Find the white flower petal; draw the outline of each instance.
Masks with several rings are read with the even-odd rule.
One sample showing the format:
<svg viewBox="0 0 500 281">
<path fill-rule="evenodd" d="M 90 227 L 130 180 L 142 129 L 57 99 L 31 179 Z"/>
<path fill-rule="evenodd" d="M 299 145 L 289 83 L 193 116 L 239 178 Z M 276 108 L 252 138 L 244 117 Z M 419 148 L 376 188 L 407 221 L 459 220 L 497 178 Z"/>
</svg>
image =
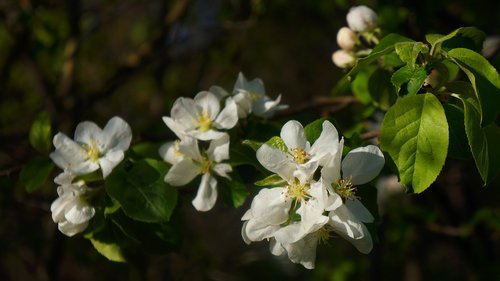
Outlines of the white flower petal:
<svg viewBox="0 0 500 281">
<path fill-rule="evenodd" d="M 204 132 L 196 131 L 191 131 L 189 134 L 194 137 L 200 140 L 206 141 L 220 138 L 221 137 L 227 133 L 223 132 L 222 132 L 211 129 L 208 130 Z"/>
<path fill-rule="evenodd" d="M 213 93 L 218 99 L 219 100 L 221 100 L 230 95 L 229 94 L 224 88 L 223 88 L 219 86 L 214 85 L 209 88 L 209 92 Z"/>
<path fill-rule="evenodd" d="M 58 223 L 58 229 L 65 235 L 69 237 L 71 237 L 79 233 L 84 231 L 87 227 L 88 225 L 88 221 L 85 222 L 80 224 L 74 224 L 70 222 L 66 221 L 64 221 Z"/>
<path fill-rule="evenodd" d="M 222 129 L 230 129 L 234 127 L 237 123 L 238 121 L 238 113 L 237 106 L 234 100 L 230 97 L 226 99 L 226 103 L 224 108 L 219 114 L 215 120 L 213 125 L 217 128 Z"/>
<path fill-rule="evenodd" d="M 226 178 L 231 179 L 228 173 L 232 172 L 232 168 L 231 165 L 224 163 L 220 163 L 222 164 L 217 164 L 212 167 L 212 170 L 217 174 L 221 176 Z"/>
<path fill-rule="evenodd" d="M 248 81 L 244 75 L 244 74 L 240 72 L 238 76 L 237 80 L 234 86 L 234 92 L 235 94 L 239 92 L 247 92 L 254 95 L 265 95 L 265 90 L 263 81 L 261 79 L 257 78 L 251 81 Z"/>
<path fill-rule="evenodd" d="M 343 139 L 341 139 L 339 143 L 339 148 L 336 153 L 337 154 L 332 155 L 328 161 L 321 170 L 321 176 L 324 181 L 328 184 L 334 183 L 337 179 L 340 179 L 341 175 L 340 170 L 341 172 L 341 161 L 343 146 Z"/>
<path fill-rule="evenodd" d="M 165 162 L 169 163 L 173 165 L 179 162 L 184 158 L 183 154 L 179 152 L 178 148 L 179 146 L 180 140 L 176 140 L 178 141 L 174 141 L 168 142 L 162 145 L 159 150 L 159 154 Z"/>
<path fill-rule="evenodd" d="M 100 166 L 102 170 L 103 178 L 106 178 L 111 172 L 124 158 L 124 152 L 120 150 L 115 150 L 117 151 L 109 151 L 104 157 L 100 158 L 99 163 Z"/>
<path fill-rule="evenodd" d="M 195 208 L 199 211 L 203 211 L 203 212 L 211 210 L 215 204 L 217 197 L 217 180 L 208 173 L 203 174 L 200 185 L 198 189 L 197 194 L 192 203 Z"/>
<path fill-rule="evenodd" d="M 252 241 L 247 237 L 246 232 L 246 228 L 247 222 L 246 220 L 243 224 L 242 228 L 241 233 L 243 239 L 246 244 L 250 244 Z"/>
<path fill-rule="evenodd" d="M 189 159 L 184 159 L 171 167 L 166 175 L 164 181 L 173 186 L 181 186 L 185 185 L 193 180 L 196 176 L 200 174 L 200 168 Z"/>
<path fill-rule="evenodd" d="M 179 153 L 180 153 L 186 157 L 196 161 L 201 162 L 203 159 L 200 152 L 197 139 L 193 137 L 185 136 L 179 143 L 178 147 Z"/>
<path fill-rule="evenodd" d="M 123 120 L 122 118 L 115 116 L 108 121 L 102 132 L 103 138 L 107 141 L 103 151 L 104 152 L 110 149 L 120 150 L 124 151 L 128 149 L 130 145 L 132 138 L 132 132 L 130 127 L 128 123 Z"/>
<path fill-rule="evenodd" d="M 280 136 L 283 140 L 289 149 L 293 149 L 297 148 L 304 149 L 306 148 L 306 144 L 307 142 L 303 126 L 302 127 L 301 123 L 295 120 L 290 120 L 281 128 Z"/>
<path fill-rule="evenodd" d="M 209 159 L 214 162 L 218 163 L 224 160 L 229 159 L 229 145 L 230 143 L 229 136 L 226 132 L 224 135 L 217 139 L 211 141 L 209 147 L 206 152 L 208 156 Z"/>
<path fill-rule="evenodd" d="M 252 106 L 253 102 L 251 97 L 249 93 L 247 92 L 239 92 L 233 96 L 233 100 L 234 100 L 237 106 L 238 116 L 240 118 L 245 118 L 250 114 L 252 110 Z"/>
<path fill-rule="evenodd" d="M 177 137 L 181 139 L 186 135 L 188 128 L 181 126 L 181 123 L 176 122 L 176 121 L 169 117 L 163 117 L 162 119 L 167 126 Z"/>
<path fill-rule="evenodd" d="M 102 129 L 94 123 L 89 121 L 83 121 L 85 122 L 80 122 L 77 126 L 75 130 L 74 139 L 77 142 L 81 144 L 90 144 L 92 140 L 94 140 L 101 139 Z"/>
<path fill-rule="evenodd" d="M 68 195 L 64 195 L 60 197 L 53 201 L 50 208 L 52 214 L 52 218 L 55 223 L 60 222 L 65 220 L 65 216 L 64 218 L 66 208 L 71 205 L 74 198 L 75 197 L 69 194 Z"/>
<path fill-rule="evenodd" d="M 269 242 L 270 251 L 273 255 L 278 256 L 284 255 L 285 254 L 285 250 L 282 245 L 282 244 L 276 241 L 276 239 L 272 238 L 271 238 Z"/>
<path fill-rule="evenodd" d="M 364 147 L 360 147 L 352 150 L 348 153 L 342 162 L 342 173 L 343 177 L 348 177 L 352 176 L 351 181 L 353 185 L 358 185 L 366 183 L 372 180 L 379 174 L 383 167 L 385 162 L 384 157 L 382 153 L 378 147 L 373 145 L 369 145 Z"/>
<path fill-rule="evenodd" d="M 360 252 L 364 253 L 368 253 L 371 251 L 373 244 L 371 237 L 365 225 L 354 216 L 344 204 L 334 211 L 329 213 L 330 219 L 329 224 L 337 234 L 338 234 L 355 246 Z"/>
<path fill-rule="evenodd" d="M 292 160 L 288 158 L 287 154 L 281 151 L 266 144 L 264 144 L 256 151 L 256 157 L 262 166 L 263 166 L 268 170 L 277 174 L 284 179 L 289 182 L 293 181 L 293 174 L 296 169 L 296 166 Z"/>
<path fill-rule="evenodd" d="M 316 233 L 312 233 L 303 239 L 295 243 L 291 244 L 282 244 L 286 251 L 290 260 L 295 263 L 299 263 L 303 265 L 306 269 L 311 269 L 315 268 L 316 252 L 318 240 Z"/>
<path fill-rule="evenodd" d="M 74 205 L 66 211 L 65 216 L 66 220 L 74 224 L 80 224 L 89 221 L 95 214 L 95 209 L 91 206 L 84 200 L 81 198 L 77 198 L 79 199 L 73 201 Z"/>
<path fill-rule="evenodd" d="M 170 118 L 174 121 L 173 124 L 171 122 L 167 123 L 168 116 L 163 118 L 163 119 L 167 125 L 176 135 L 178 131 L 186 131 L 195 128 L 198 123 L 198 114 L 200 114 L 199 110 L 196 105 L 193 99 L 183 97 L 179 97 L 174 103 L 171 110 L 171 116 Z M 178 137 L 182 139 L 182 135 L 177 135 Z"/>
<path fill-rule="evenodd" d="M 328 155 L 336 155 L 338 150 L 343 148 L 339 144 L 338 133 L 336 129 L 332 123 L 328 121 L 324 121 L 322 125 L 322 131 L 318 139 L 314 143 L 311 147 L 310 154 L 314 157 L 310 160 L 315 160 L 319 161 L 319 166 L 324 166 L 329 159 L 325 157 Z"/>
<path fill-rule="evenodd" d="M 374 221 L 374 217 L 373 216 L 367 208 L 357 199 L 353 199 L 351 200 L 346 200 L 345 204 L 346 206 L 354 216 L 362 222 L 366 222 L 369 223 Z"/>
<path fill-rule="evenodd" d="M 219 113 L 220 109 L 220 105 L 219 101 L 215 95 L 207 91 L 202 91 L 197 94 L 194 98 L 194 102 L 198 107 L 198 111 L 201 107 L 201 112 L 199 113 L 203 113 L 207 114 L 210 119 L 211 120 L 215 120 L 215 119 Z"/>
<path fill-rule="evenodd" d="M 50 154 L 50 158 L 54 161 L 55 164 L 64 170 L 67 170 L 76 174 L 84 174 L 92 172 L 99 168 L 98 164 L 88 161 L 88 156 L 87 151 L 74 141 L 69 138 L 63 133 L 59 133 L 54 136 L 53 143 L 56 150 Z"/>
</svg>

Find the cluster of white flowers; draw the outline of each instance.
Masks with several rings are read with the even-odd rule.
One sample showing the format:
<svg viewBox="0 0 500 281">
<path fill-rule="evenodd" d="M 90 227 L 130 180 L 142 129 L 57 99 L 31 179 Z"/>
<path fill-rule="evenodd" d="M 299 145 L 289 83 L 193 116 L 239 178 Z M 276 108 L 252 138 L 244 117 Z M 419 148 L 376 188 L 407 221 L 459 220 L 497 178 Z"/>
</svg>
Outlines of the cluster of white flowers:
<svg viewBox="0 0 500 281">
<path fill-rule="evenodd" d="M 112 117 L 103 130 L 94 123 L 87 121 L 78 124 L 75 131 L 74 141 L 62 133 L 55 134 L 53 141 L 55 151 L 50 154 L 50 158 L 64 171 L 53 180 L 59 185 L 57 190 L 59 197 L 51 205 L 52 218 L 58 225 L 60 231 L 68 236 L 72 236 L 84 230 L 95 213 L 94 207 L 90 205 L 87 199 L 92 190 L 88 188 L 83 180 L 76 180 L 76 176 L 82 176 L 100 170 L 103 178 L 107 177 L 111 172 L 124 158 L 124 153 L 129 147 L 132 137 L 131 127 L 120 117 Z"/>
<path fill-rule="evenodd" d="M 209 90 L 198 93 L 193 99 L 181 97 L 176 100 L 171 110 L 170 117 L 164 117 L 163 119 L 168 128 L 174 132 L 179 139 L 165 144 L 160 148 L 159 152 L 163 160 L 173 165 L 165 177 L 165 181 L 174 186 L 182 186 L 187 184 L 199 175 L 203 175 L 197 193 L 192 203 L 195 208 L 200 211 L 207 211 L 212 209 L 217 199 L 217 180 L 214 175 L 230 178 L 229 173 L 233 170 L 229 164 L 220 162 L 229 159 L 229 146 L 230 138 L 226 131 L 236 126 L 239 119 L 245 118 L 250 114 L 265 118 L 271 117 L 277 111 L 287 107 L 280 104 L 281 95 L 275 100 L 271 100 L 265 93 L 263 81 L 259 79 L 248 81 L 242 73 L 240 73 L 234 87 L 232 96 L 220 86 L 212 86 Z M 224 107 L 221 111 L 221 103 L 224 103 Z M 210 142 L 206 146 L 202 142 Z"/>
<path fill-rule="evenodd" d="M 341 49 L 336 51 L 332 55 L 332 60 L 334 64 L 341 68 L 348 68 L 353 66 L 357 58 L 367 55 L 371 50 L 368 46 L 378 43 L 378 35 L 379 31 L 377 27 L 377 14 L 371 9 L 363 5 L 352 7 L 347 15 L 347 19 L 348 27 L 344 27 L 340 28 L 337 34 L 337 43 Z"/>
<path fill-rule="evenodd" d="M 384 157 L 378 147 L 371 145 L 351 150 L 342 161 L 343 139 L 339 140 L 338 132 L 330 122 L 326 121 L 322 124 L 322 133 L 312 146 L 306 139 L 303 126 L 299 122 L 291 120 L 283 126 L 280 136 L 287 147 L 280 149 L 264 143 L 257 151 L 257 159 L 267 169 L 283 179 L 283 186 L 263 189 L 254 197 L 250 208 L 243 216 L 242 236 L 245 242 L 249 243 L 266 239 L 270 241 L 270 251 L 275 255 L 287 255 L 292 262 L 301 264 L 308 269 L 314 269 L 317 245 L 327 241 L 333 232 L 348 240 L 362 253 L 369 253 L 372 248 L 372 239 L 364 223 L 372 222 L 374 218 L 358 199 L 355 193 L 355 186 L 369 182 L 376 177 L 384 166 Z"/>
</svg>

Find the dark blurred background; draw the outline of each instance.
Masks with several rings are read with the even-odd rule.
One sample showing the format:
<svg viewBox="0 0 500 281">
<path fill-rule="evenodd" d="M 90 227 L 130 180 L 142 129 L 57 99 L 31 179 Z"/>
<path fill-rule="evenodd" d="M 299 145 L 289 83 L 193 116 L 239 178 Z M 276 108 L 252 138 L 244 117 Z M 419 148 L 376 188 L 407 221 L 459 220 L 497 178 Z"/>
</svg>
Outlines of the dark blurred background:
<svg viewBox="0 0 500 281">
<path fill-rule="evenodd" d="M 219 202 L 214 210 L 207 213 L 197 213 L 190 203 L 196 189 L 185 190 L 175 216 L 181 231 L 181 244 L 174 251 L 149 255 L 140 252 L 126 264 L 110 262 L 96 252 L 89 241 L 80 235 L 70 238 L 63 236 L 51 220 L 50 205 L 57 195 L 52 181 L 34 193 L 27 193 L 18 181 L 20 170 L 27 161 L 40 155 L 29 145 L 28 137 L 29 129 L 39 112 L 47 110 L 55 133 L 61 131 L 71 135 L 78 121 L 91 120 L 102 126 L 114 115 L 122 116 L 133 127 L 134 143 L 167 141 L 173 137 L 160 118 L 169 114 L 172 103 L 179 96 L 191 97 L 215 84 L 231 91 L 240 70 L 249 78 L 261 77 L 271 98 L 282 94 L 283 102 L 301 110 L 293 117 L 309 121 L 326 114 L 335 119 L 341 131 L 349 131 L 358 120 L 359 105 L 353 103 L 339 109 L 316 109 L 311 101 L 330 96 L 345 73 L 331 62 L 331 53 L 337 49 L 335 32 L 346 24 L 345 16 L 351 6 L 365 4 L 378 12 L 380 25 L 384 33 L 396 32 L 421 41 L 427 33 L 445 34 L 461 26 L 476 26 L 488 35 L 500 35 L 500 1 L 475 0 L 366 1 L 328 0 L 294 1 L 233 0 L 121 1 L 74 0 L 60 1 L 0 0 L 0 242 L 0 280 L 364 280 L 500 280 L 500 234 L 499 181 L 483 187 L 472 160 L 449 160 L 437 182 L 421 195 L 405 195 L 395 186 L 391 187 L 377 222 L 374 226 L 375 249 L 368 255 L 362 255 L 342 239 L 332 239 L 330 244 L 319 246 L 316 270 L 308 270 L 270 254 L 266 242 L 245 245 L 240 234 L 242 209 L 232 209 Z M 375 204 L 376 188 L 369 185 L 368 200 Z"/>
</svg>

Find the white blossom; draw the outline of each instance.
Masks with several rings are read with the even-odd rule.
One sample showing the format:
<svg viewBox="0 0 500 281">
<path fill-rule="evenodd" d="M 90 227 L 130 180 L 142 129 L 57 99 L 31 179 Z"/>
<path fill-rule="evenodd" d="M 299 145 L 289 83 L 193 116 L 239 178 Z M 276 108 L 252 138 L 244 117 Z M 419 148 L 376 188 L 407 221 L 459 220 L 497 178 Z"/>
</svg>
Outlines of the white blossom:
<svg viewBox="0 0 500 281">
<path fill-rule="evenodd" d="M 268 118 L 274 115 L 276 111 L 282 110 L 289 107 L 286 105 L 280 105 L 281 95 L 279 95 L 274 101 L 266 95 L 263 81 L 258 78 L 248 81 L 241 71 L 234 86 L 233 96 L 235 101 L 238 106 L 238 114 L 239 118 L 245 118 L 248 114 L 252 113 L 259 117 Z"/>
<path fill-rule="evenodd" d="M 230 178 L 228 174 L 232 171 L 232 167 L 228 164 L 220 162 L 229 158 L 229 135 L 224 133 L 220 138 L 211 141 L 208 149 L 201 153 L 199 148 L 197 139 L 190 137 L 185 137 L 179 142 L 167 144 L 160 149 L 161 158 L 174 165 L 169 170 L 165 177 L 165 181 L 174 186 L 182 186 L 187 184 L 193 180 L 197 175 L 202 175 L 197 194 L 192 203 L 195 208 L 200 211 L 208 211 L 214 207 L 217 197 L 217 180 L 214 175 Z"/>
<path fill-rule="evenodd" d="M 224 107 L 221 111 L 219 98 L 211 92 L 203 91 L 196 95 L 193 99 L 182 97 L 177 99 L 172 107 L 170 117 L 163 117 L 163 120 L 170 129 L 181 139 L 187 136 L 196 138 L 200 140 L 211 140 L 219 138 L 226 133 L 219 130 L 232 128 L 237 124 L 238 118 L 236 104 L 231 97 L 227 98 Z"/>
<path fill-rule="evenodd" d="M 352 51 L 354 48 L 358 43 L 358 39 L 356 33 L 349 28 L 347 27 L 341 27 L 337 33 L 337 43 L 343 50 L 348 51 Z"/>
<path fill-rule="evenodd" d="M 89 221 L 95 214 L 95 209 L 87 202 L 86 194 L 89 190 L 83 181 L 80 181 L 73 183 L 74 175 L 67 173 L 63 173 L 56 177 L 54 181 L 60 185 L 57 190 L 59 196 L 51 205 L 52 218 L 55 223 L 58 223 L 59 230 L 64 234 L 68 236 L 72 236 L 85 230 L 88 225 Z"/>
<path fill-rule="evenodd" d="M 332 60 L 335 65 L 340 68 L 346 68 L 351 67 L 355 64 L 356 59 L 353 55 L 348 52 L 344 50 L 336 50 L 332 55 Z"/>
<path fill-rule="evenodd" d="M 375 12 L 367 6 L 362 5 L 360 6 L 356 6 L 351 8 L 348 13 L 346 19 L 347 17 L 347 22 L 349 27 L 354 31 L 359 32 L 367 32 L 371 31 L 377 27 L 377 16 Z"/>
<path fill-rule="evenodd" d="M 85 174 L 101 169 L 104 178 L 108 176 L 112 169 L 122 161 L 124 157 L 124 151 L 128 149 L 132 138 L 131 128 L 124 120 L 119 117 L 112 117 L 103 129 L 99 128 L 95 123 L 87 121 L 78 124 L 75 131 L 74 140 L 72 140 L 63 133 L 59 133 L 54 136 L 53 143 L 56 150 L 49 155 L 57 165 L 64 170 L 78 175 Z"/>
</svg>

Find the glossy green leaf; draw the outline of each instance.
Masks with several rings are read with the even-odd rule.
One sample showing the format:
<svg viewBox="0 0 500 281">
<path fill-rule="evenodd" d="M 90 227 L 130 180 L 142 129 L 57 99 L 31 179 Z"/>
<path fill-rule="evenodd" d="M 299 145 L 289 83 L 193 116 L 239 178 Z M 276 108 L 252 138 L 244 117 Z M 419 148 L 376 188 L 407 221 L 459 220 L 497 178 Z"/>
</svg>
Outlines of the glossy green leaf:
<svg viewBox="0 0 500 281">
<path fill-rule="evenodd" d="M 39 152 L 45 154 L 51 151 L 52 145 L 52 131 L 50 121 L 47 112 L 43 111 L 36 118 L 30 130 L 29 135 L 29 139 L 32 146 Z"/>
<path fill-rule="evenodd" d="M 235 208 L 241 207 L 244 203 L 249 194 L 249 193 L 245 185 L 235 170 L 231 174 L 231 180 L 224 178 L 218 178 L 219 188 L 219 192 L 225 203 Z"/>
<path fill-rule="evenodd" d="M 370 76 L 369 83 L 369 92 L 372 99 L 377 106 L 384 110 L 387 110 L 393 105 L 397 98 L 397 94 L 395 91 L 395 89 L 391 83 L 391 73 L 385 70 L 379 68 Z"/>
<path fill-rule="evenodd" d="M 311 144 L 312 144 L 318 139 L 322 132 L 323 126 L 323 122 L 327 119 L 323 118 L 320 118 L 310 123 L 304 127 L 304 131 L 306 138 L 309 142 Z"/>
<path fill-rule="evenodd" d="M 499 74 L 493 66 L 481 55 L 471 50 L 463 48 L 459 48 L 448 51 L 448 55 L 455 60 L 458 65 L 467 75 L 474 89 L 476 96 L 479 101 L 479 111 L 481 118 L 481 127 L 483 127 L 494 122 L 500 112 L 500 106 L 498 106 L 498 102 L 500 99 L 500 78 Z"/>
<path fill-rule="evenodd" d="M 465 131 L 464 118 L 464 113 L 463 109 L 451 103 L 448 103 L 443 105 L 448 123 L 449 127 L 449 136 L 448 157 L 459 159 L 467 159 L 472 155 L 468 143 L 467 136 Z"/>
<path fill-rule="evenodd" d="M 491 124 L 481 129 L 480 122 L 479 105 L 475 99 L 471 98 L 465 98 L 461 100 L 464 102 L 465 124 L 465 128 L 470 146 L 476 165 L 485 184 L 490 183 L 500 172 L 500 128 L 495 124 Z"/>
<path fill-rule="evenodd" d="M 54 165 L 50 159 L 33 159 L 28 162 L 22 169 L 20 173 L 20 179 L 25 187 L 26 191 L 30 193 L 35 191 L 45 184 L 53 169 Z"/>
<path fill-rule="evenodd" d="M 446 158 L 448 147 L 448 126 L 445 114 L 442 106 L 438 99 L 432 94 L 424 94 L 399 98 L 395 105 L 391 107 L 386 114 L 381 127 L 380 140 L 382 150 L 387 152 L 394 162 L 398 169 L 401 184 L 410 188 L 416 193 L 420 193 L 429 187 L 435 180 L 439 174 L 444 164 Z"/>
<path fill-rule="evenodd" d="M 261 180 L 255 182 L 254 184 L 257 186 L 265 187 L 278 186 L 283 186 L 287 185 L 287 182 L 278 175 L 277 174 L 273 174 Z"/>
<path fill-rule="evenodd" d="M 139 221 L 148 222 L 159 222 L 168 221 L 175 207 L 177 200 L 177 190 L 163 181 L 168 169 L 165 163 L 151 159 L 146 159 L 135 162 L 129 168 L 124 164 L 116 168 L 106 180 L 106 190 L 111 197 L 119 202 L 127 216 Z"/>
<path fill-rule="evenodd" d="M 395 50 L 401 60 L 406 63 L 409 68 L 411 69 L 415 68 L 416 64 L 416 61 L 418 57 L 421 53 L 427 53 L 428 51 L 428 46 L 421 42 L 400 42 L 395 44 Z"/>
<path fill-rule="evenodd" d="M 379 58 L 394 51 L 394 47 L 396 43 L 403 42 L 413 42 L 413 40 L 398 34 L 391 33 L 393 34 L 389 34 L 380 40 L 379 44 L 375 47 L 369 55 L 365 57 L 358 60 L 355 65 L 348 74 L 348 76 L 353 76 L 363 68 L 364 68 Z"/>
<path fill-rule="evenodd" d="M 369 66 L 360 70 L 356 75 L 352 82 L 351 87 L 352 91 L 354 95 L 361 103 L 366 104 L 371 103 L 372 99 L 369 92 L 369 81 L 370 77 L 377 68 L 374 66 Z"/>
<path fill-rule="evenodd" d="M 417 94 L 422 87 L 424 82 L 427 77 L 427 73 L 424 67 L 420 67 L 412 68 L 407 65 L 395 71 L 391 77 L 391 82 L 394 86 L 396 88 L 396 92 L 401 96 L 408 95 L 413 95 Z"/>
<path fill-rule="evenodd" d="M 457 29 L 446 35 L 442 36 L 438 38 L 439 35 L 432 35 L 432 38 L 425 38 L 432 44 L 431 51 L 431 55 L 438 53 L 441 49 L 444 42 L 448 41 L 456 37 L 462 37 L 467 38 L 471 41 L 478 47 L 482 47 L 482 43 L 485 37 L 485 33 L 478 29 L 474 27 L 462 27 Z M 430 41 L 435 41 L 431 43 Z"/>
</svg>

